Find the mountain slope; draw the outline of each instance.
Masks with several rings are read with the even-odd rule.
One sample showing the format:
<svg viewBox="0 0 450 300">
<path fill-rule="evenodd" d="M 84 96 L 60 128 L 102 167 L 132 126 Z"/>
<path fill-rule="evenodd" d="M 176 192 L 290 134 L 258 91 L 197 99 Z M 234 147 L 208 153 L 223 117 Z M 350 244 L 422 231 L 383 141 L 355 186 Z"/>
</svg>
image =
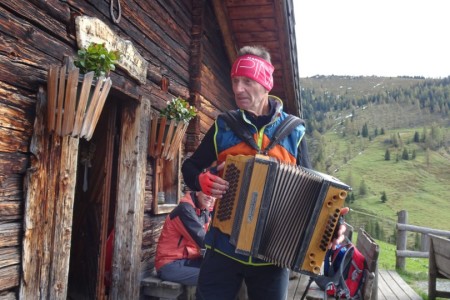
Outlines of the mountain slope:
<svg viewBox="0 0 450 300">
<path fill-rule="evenodd" d="M 308 142 L 315 169 L 329 173 L 352 185 L 354 201 L 348 205 L 357 211 L 361 211 L 382 223 L 390 220 L 395 224 L 397 211 L 404 209 L 408 211 L 410 224 L 450 230 L 450 222 L 446 216 L 450 208 L 450 191 L 447 187 L 450 181 L 450 129 L 448 111 L 450 100 L 450 82 L 439 80 L 426 80 L 422 78 L 398 78 L 320 76 L 301 79 L 302 99 L 305 110 L 304 116 L 309 127 L 308 134 Z M 381 195 L 385 192 L 387 200 L 382 204 Z M 387 151 L 390 155 L 390 160 L 385 160 Z M 408 159 L 402 158 L 406 154 Z"/>
</svg>

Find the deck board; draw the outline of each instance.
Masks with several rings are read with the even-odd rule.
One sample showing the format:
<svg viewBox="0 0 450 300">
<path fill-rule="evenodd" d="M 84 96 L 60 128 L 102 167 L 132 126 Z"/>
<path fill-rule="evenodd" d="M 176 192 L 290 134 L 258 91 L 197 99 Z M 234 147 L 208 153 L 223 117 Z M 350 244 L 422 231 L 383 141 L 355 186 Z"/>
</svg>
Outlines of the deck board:
<svg viewBox="0 0 450 300">
<path fill-rule="evenodd" d="M 379 270 L 378 289 L 378 299 L 381 300 L 423 300 L 400 276 L 396 271 L 388 270 Z M 289 282 L 288 300 L 300 300 L 308 282 L 309 277 L 305 275 L 299 274 L 297 278 Z M 312 286 L 308 293 L 309 299 L 320 299 L 321 292 L 317 291 L 317 287 Z"/>
<path fill-rule="evenodd" d="M 383 279 L 387 286 L 386 290 L 384 292 L 388 292 L 390 297 L 392 297 L 387 299 L 391 299 L 408 300 L 408 299 L 415 300 L 421 300 L 422 298 L 404 281 L 396 271 L 388 270 L 379 270 L 379 280 Z M 380 282 L 379 284 L 379 292 L 380 290 Z"/>
</svg>

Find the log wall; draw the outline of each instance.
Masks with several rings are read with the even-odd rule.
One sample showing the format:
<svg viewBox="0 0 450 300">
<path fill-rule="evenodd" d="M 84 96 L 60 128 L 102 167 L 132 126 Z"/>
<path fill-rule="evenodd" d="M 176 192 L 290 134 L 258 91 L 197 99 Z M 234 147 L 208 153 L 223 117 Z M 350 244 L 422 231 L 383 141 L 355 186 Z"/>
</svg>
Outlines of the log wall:
<svg viewBox="0 0 450 300">
<path fill-rule="evenodd" d="M 46 1 L 32 0 L 2 0 L 0 6 L 0 295 L 12 295 L 18 291 L 19 278 L 22 267 L 20 254 L 24 216 L 24 177 L 33 159 L 29 146 L 36 114 L 36 96 L 40 87 L 46 87 L 47 69 L 52 65 L 61 65 L 64 56 L 75 56 L 77 49 L 74 21 L 76 16 L 85 15 L 98 18 L 104 22 L 122 38 L 131 41 L 138 51 L 148 63 L 146 84 L 141 85 L 120 69 L 111 74 L 113 89 L 132 101 L 144 98 L 150 99 L 153 110 L 161 110 L 173 96 L 184 96 L 199 109 L 199 117 L 193 121 L 186 137 L 186 153 L 193 151 L 220 111 L 232 108 L 234 104 L 230 87 L 229 64 L 211 2 L 202 0 L 163 0 L 147 1 L 133 0 L 121 1 L 121 21 L 117 24 L 113 23 L 110 14 L 110 0 L 64 1 L 50 0 Z M 151 211 L 152 193 L 152 165 L 147 165 L 142 253 L 143 271 L 151 268 L 158 236 L 165 216 L 153 216 Z M 161 90 L 162 78 L 168 80 L 168 91 Z"/>
</svg>

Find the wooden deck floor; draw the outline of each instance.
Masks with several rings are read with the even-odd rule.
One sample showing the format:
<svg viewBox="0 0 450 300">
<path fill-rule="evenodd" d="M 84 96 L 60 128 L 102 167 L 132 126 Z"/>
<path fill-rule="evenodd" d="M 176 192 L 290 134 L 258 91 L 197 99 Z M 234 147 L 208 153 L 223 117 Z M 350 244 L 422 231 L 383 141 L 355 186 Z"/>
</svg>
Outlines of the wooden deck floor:
<svg viewBox="0 0 450 300">
<path fill-rule="evenodd" d="M 378 300 L 421 300 L 422 298 L 402 279 L 396 271 L 381 270 L 379 271 L 378 286 Z M 309 277 L 305 275 L 299 274 L 299 277 L 293 280 L 290 280 L 288 295 L 288 300 L 300 300 L 306 287 Z M 323 294 L 313 286 L 308 294 L 315 294 L 314 299 L 320 299 L 316 296 Z"/>
<path fill-rule="evenodd" d="M 386 270 L 379 270 L 378 287 L 378 299 L 381 300 L 386 299 L 386 300 L 390 299 L 409 300 L 407 299 L 416 300 L 420 300 L 422 299 L 400 276 L 396 271 Z"/>
</svg>

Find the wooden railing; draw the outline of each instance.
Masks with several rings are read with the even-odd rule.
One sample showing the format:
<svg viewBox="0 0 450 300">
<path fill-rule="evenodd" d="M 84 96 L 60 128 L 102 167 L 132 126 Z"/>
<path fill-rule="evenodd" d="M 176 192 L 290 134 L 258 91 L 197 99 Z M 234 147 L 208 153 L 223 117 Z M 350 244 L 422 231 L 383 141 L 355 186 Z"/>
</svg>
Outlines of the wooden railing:
<svg viewBox="0 0 450 300">
<path fill-rule="evenodd" d="M 450 231 L 441 230 L 407 224 L 408 216 L 407 211 L 403 210 L 398 213 L 398 221 L 396 226 L 397 234 L 397 240 L 396 263 L 396 269 L 405 270 L 406 260 L 404 259 L 413 257 L 418 258 L 429 258 L 429 251 L 430 239 L 428 235 L 431 234 L 450 238 Z M 421 234 L 421 241 L 420 250 L 418 251 L 407 250 L 407 231 Z"/>
</svg>

